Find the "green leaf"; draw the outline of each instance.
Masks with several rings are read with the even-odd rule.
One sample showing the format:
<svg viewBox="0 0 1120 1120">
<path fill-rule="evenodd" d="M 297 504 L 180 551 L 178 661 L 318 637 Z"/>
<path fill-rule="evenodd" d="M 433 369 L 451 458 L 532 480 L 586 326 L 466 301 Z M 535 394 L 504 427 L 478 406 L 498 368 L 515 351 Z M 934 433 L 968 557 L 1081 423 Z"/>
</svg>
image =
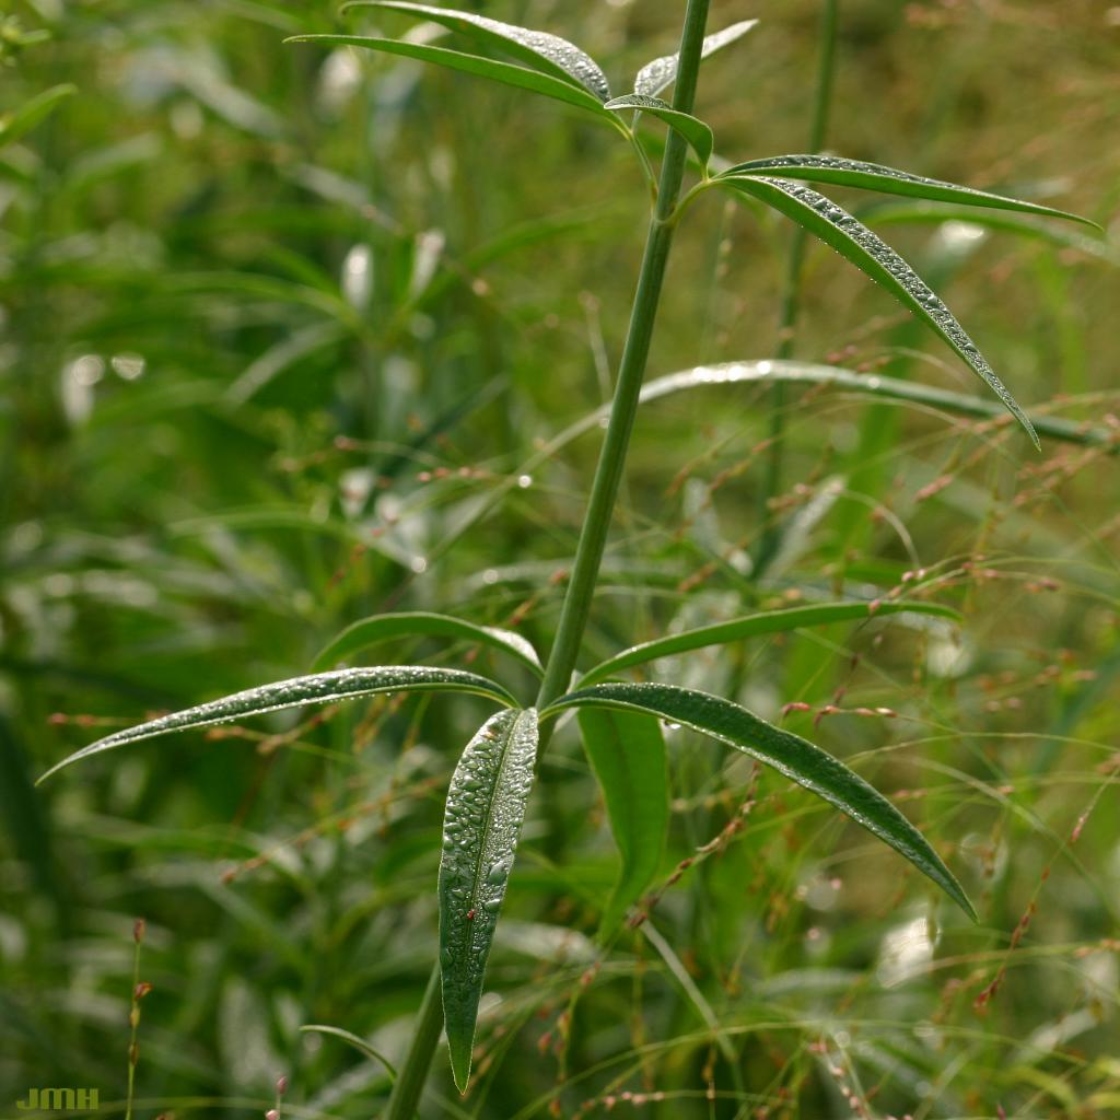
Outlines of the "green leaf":
<svg viewBox="0 0 1120 1120">
<path fill-rule="evenodd" d="M 710 646 L 725 644 L 765 634 L 779 633 L 812 626 L 905 613 L 928 615 L 957 620 L 961 616 L 953 609 L 937 604 L 921 602 L 877 601 L 818 604 L 756 614 L 682 632 L 640 644 L 623 651 L 590 670 L 579 680 L 579 687 L 584 688 L 630 668 L 654 660 Z"/>
<path fill-rule="evenodd" d="M 397 1071 L 393 1065 L 388 1059 L 365 1040 L 349 1031 L 331 1025 L 315 1024 L 306 1024 L 299 1027 L 300 1033 L 313 1033 L 331 1036 L 344 1041 L 366 1057 L 383 1065 L 393 1080 L 397 1078 Z"/>
<path fill-rule="evenodd" d="M 604 108 L 614 112 L 629 110 L 640 111 L 657 117 L 681 134 L 695 150 L 700 160 L 702 167 L 706 169 L 712 154 L 714 143 L 713 131 L 706 123 L 691 115 L 678 111 L 662 99 L 636 94 L 616 98 L 607 102 Z"/>
<path fill-rule="evenodd" d="M 539 733 L 537 711 L 508 709 L 490 718 L 466 747 L 452 778 L 444 819 L 443 849 L 439 874 L 440 954 L 445 1023 L 454 1081 L 461 1092 L 465 1092 L 469 1078 L 474 1036 L 485 968 L 515 854 L 519 834 L 533 780 Z"/>
<path fill-rule="evenodd" d="M 599 928 L 605 936 L 614 932 L 632 903 L 636 902 L 659 870 L 669 823 L 669 802 L 665 743 L 658 720 L 644 713 L 586 706 L 578 710 L 578 721 L 587 755 L 603 794 L 611 829 L 622 860 L 622 868 Z"/>
<path fill-rule="evenodd" d="M 423 666 L 392 666 L 340 670 L 293 678 L 248 690 L 156 719 L 110 735 L 72 754 L 51 768 L 38 779 L 38 784 L 75 762 L 122 746 L 171 732 L 223 723 L 309 703 L 329 703 L 377 693 L 444 690 L 478 694 L 508 705 L 516 704 L 514 697 L 500 685 L 476 674 L 454 669 Z"/>
<path fill-rule="evenodd" d="M 1120 266 L 1120 247 L 1104 237 L 1088 235 L 1080 231 L 1030 217 L 991 211 L 979 211 L 955 204 L 917 200 L 901 202 L 879 202 L 861 212 L 865 224 L 878 226 L 888 224 L 944 224 L 949 222 L 966 223 L 975 227 L 1011 233 L 1062 248 L 1070 248 L 1106 261 L 1114 266 Z"/>
<path fill-rule="evenodd" d="M 783 179 L 758 176 L 720 177 L 717 181 L 749 194 L 782 213 L 838 252 L 906 306 L 942 337 L 990 388 L 1028 434 L 1036 448 L 1041 449 L 1038 437 L 1030 420 L 994 372 L 979 350 L 943 302 L 900 255 L 845 210 L 810 188 Z"/>
<path fill-rule="evenodd" d="M 377 37 L 324 34 L 292 36 L 284 42 L 303 42 L 335 47 L 349 45 L 432 63 L 531 91 L 592 112 L 613 123 L 615 119 L 603 109 L 602 102 L 583 87 L 535 70 L 479 56 L 428 45 Z"/>
<path fill-rule="evenodd" d="M 636 76 L 634 86 L 635 94 L 645 96 L 655 96 L 676 80 L 679 62 L 679 54 L 676 53 L 653 60 L 643 67 Z M 705 37 L 701 52 L 701 58 L 705 58 L 740 38 L 757 25 L 758 20 L 749 20 L 739 22 Z"/>
<path fill-rule="evenodd" d="M 375 616 L 356 622 L 343 631 L 316 656 L 312 668 L 319 671 L 346 659 L 358 651 L 391 638 L 407 636 L 442 636 L 483 643 L 512 656 L 539 676 L 543 671 L 537 652 L 527 640 L 517 633 L 503 629 L 478 625 L 451 616 L 422 612 L 400 613 Z"/>
<path fill-rule="evenodd" d="M 707 734 L 761 761 L 820 796 L 889 845 L 946 892 L 968 915 L 977 916 L 963 889 L 924 837 L 890 802 L 853 771 L 810 742 L 770 724 L 732 702 L 703 692 L 662 684 L 631 684 L 613 683 L 584 688 L 563 697 L 541 714 L 545 718 L 563 708 L 597 705 L 646 712 Z"/>
<path fill-rule="evenodd" d="M 963 186 L 920 176 L 877 164 L 828 156 L 795 154 L 775 157 L 738 164 L 721 173 L 720 178 L 734 178 L 744 176 L 776 176 L 786 179 L 806 180 L 917 198 L 1059 218 L 1101 228 L 1089 219 L 1064 211 Z"/>
<path fill-rule="evenodd" d="M 62 101 L 76 93 L 78 88 L 74 85 L 68 83 L 54 86 L 36 95 L 13 111 L 0 115 L 0 147 L 13 142 L 32 129 L 53 112 Z"/>
<path fill-rule="evenodd" d="M 603 103 L 611 97 L 606 75 L 593 59 L 573 43 L 552 34 L 505 23 L 476 13 L 442 8 L 396 0 L 353 0 L 342 9 L 371 6 L 414 14 L 466 35 L 487 46 L 501 50 L 536 69 L 545 71 L 564 80 L 578 84 Z"/>
</svg>

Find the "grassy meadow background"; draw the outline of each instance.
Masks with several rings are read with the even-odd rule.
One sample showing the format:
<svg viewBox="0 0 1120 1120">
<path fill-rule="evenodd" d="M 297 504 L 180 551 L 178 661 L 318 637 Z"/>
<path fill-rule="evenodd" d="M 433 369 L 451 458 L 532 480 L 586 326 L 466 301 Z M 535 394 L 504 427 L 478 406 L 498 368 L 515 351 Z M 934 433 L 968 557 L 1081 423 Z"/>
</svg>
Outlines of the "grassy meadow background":
<svg viewBox="0 0 1120 1120">
<path fill-rule="evenodd" d="M 443 611 L 518 630 L 547 650 L 597 448 L 593 413 L 608 397 L 637 269 L 649 198 L 630 149 L 565 107 L 405 61 L 281 42 L 296 33 L 410 28 L 405 17 L 280 0 L 9 0 L 0 18 L 0 113 L 64 83 L 76 89 L 0 154 L 0 1116 L 37 1085 L 99 1089 L 101 1116 L 125 1115 L 133 983 L 143 981 L 134 1116 L 261 1116 L 286 1075 L 285 1118 L 375 1117 L 391 1082 L 386 1066 L 309 1023 L 345 1029 L 398 1063 L 437 948 L 435 887 L 443 799 L 457 755 L 486 712 L 470 697 L 361 702 L 129 747 L 32 786 L 46 767 L 101 734 L 157 713 L 308 671 L 317 652 L 350 621 L 390 609 Z M 899 803 L 960 877 L 981 915 L 975 926 L 905 864 L 808 794 L 709 743 L 670 729 L 673 826 L 646 922 L 604 943 L 595 936 L 618 866 L 597 788 L 571 726 L 545 755 L 491 962 L 472 1091 L 460 1100 L 439 1051 L 422 1117 L 862 1118 L 1096 1120 L 1120 1114 L 1120 337 L 1120 8 L 1103 0 L 843 0 L 829 150 L 1062 207 L 1098 221 L 1104 239 L 1051 223 L 968 224 L 934 209 L 841 195 L 935 285 L 1028 412 L 1071 422 L 1037 454 L 1010 425 L 840 389 L 794 386 L 785 393 L 781 493 L 761 494 L 772 396 L 761 384 L 689 389 L 644 406 L 587 645 L 589 659 L 671 630 L 814 599 L 913 595 L 957 608 L 960 627 L 883 620 L 818 628 L 657 664 L 656 674 L 738 700 L 837 754 Z M 776 353 L 789 225 L 711 192 L 689 213 L 676 242 L 649 376 Z M 823 6 L 815 0 L 714 0 L 711 28 L 757 15 L 754 32 L 704 65 L 697 107 L 731 161 L 806 149 Z M 829 249 L 808 249 L 794 355 L 970 395 L 982 389 L 947 349 Z M 643 62 L 674 49 L 684 4 L 644 0 L 489 0 L 485 13 L 571 37 L 602 62 L 619 91 Z M 490 653 L 413 640 L 369 652 L 377 661 L 487 664 Z M 781 529 L 784 548 L 760 576 L 749 560 L 767 526 Z M 135 975 L 134 919 L 147 924 Z"/>
</svg>

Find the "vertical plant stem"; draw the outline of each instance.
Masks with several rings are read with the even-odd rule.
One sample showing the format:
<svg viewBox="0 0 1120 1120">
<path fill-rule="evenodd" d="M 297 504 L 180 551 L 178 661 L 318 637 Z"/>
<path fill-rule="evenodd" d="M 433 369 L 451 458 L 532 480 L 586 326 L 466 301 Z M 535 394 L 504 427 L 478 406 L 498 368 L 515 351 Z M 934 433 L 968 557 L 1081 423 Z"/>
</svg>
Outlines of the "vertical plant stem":
<svg viewBox="0 0 1120 1120">
<path fill-rule="evenodd" d="M 393 1086 L 384 1120 L 413 1120 L 441 1033 L 444 1021 L 441 990 L 441 969 L 438 958 L 429 978 L 407 1057 Z"/>
<path fill-rule="evenodd" d="M 674 130 L 669 130 L 655 205 L 650 225 L 608 425 L 596 471 L 557 632 L 537 699 L 538 708 L 549 704 L 565 692 L 575 666 L 599 572 L 636 413 L 675 223 L 676 210 L 687 158 L 687 142 Z M 410 1048 L 390 1096 L 384 1120 L 413 1120 L 443 1024 L 440 967 L 437 961 L 429 981 Z M 673 104 L 679 111 L 692 112 L 710 0 L 688 0 Z"/>
<path fill-rule="evenodd" d="M 764 526 L 757 554 L 754 559 L 756 577 L 763 574 L 779 549 L 780 533 L 776 525 L 770 524 L 770 501 L 781 492 L 786 394 L 786 385 L 778 379 L 771 388 L 770 401 L 769 446 L 760 495 L 760 523 Z M 820 52 L 808 152 L 817 153 L 824 147 L 828 127 L 835 67 L 836 32 L 839 0 L 824 0 L 820 34 Z M 788 254 L 780 314 L 776 357 L 783 360 L 793 357 L 795 330 L 800 308 L 801 281 L 807 236 L 806 231 L 799 225 L 794 228 Z"/>
<path fill-rule="evenodd" d="M 602 447 L 553 648 L 550 653 L 537 702 L 541 708 L 565 693 L 577 660 L 603 556 L 636 413 L 675 224 L 676 211 L 687 155 L 687 143 L 678 132 L 669 130 L 655 204 L 652 215 L 607 430 Z M 707 20 L 708 0 L 688 0 L 673 105 L 678 110 L 691 114 L 695 95 L 703 37 Z"/>
</svg>

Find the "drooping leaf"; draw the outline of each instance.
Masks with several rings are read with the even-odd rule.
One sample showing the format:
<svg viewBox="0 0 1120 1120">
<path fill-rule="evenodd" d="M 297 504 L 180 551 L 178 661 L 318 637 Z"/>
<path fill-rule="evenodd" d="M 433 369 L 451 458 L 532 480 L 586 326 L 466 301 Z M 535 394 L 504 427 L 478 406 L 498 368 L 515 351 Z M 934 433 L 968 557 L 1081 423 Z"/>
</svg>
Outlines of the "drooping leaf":
<svg viewBox="0 0 1120 1120">
<path fill-rule="evenodd" d="M 520 88 L 587 110 L 614 124 L 615 118 L 604 110 L 601 101 L 582 86 L 540 71 L 480 56 L 429 45 L 378 37 L 325 34 L 293 36 L 285 42 L 304 42 L 333 47 L 349 45 L 432 63 Z"/>
<path fill-rule="evenodd" d="M 942 202 L 951 202 L 1006 211 L 1013 211 L 1068 220 L 1100 228 L 1089 219 L 1057 209 L 959 185 L 920 176 L 877 164 L 823 155 L 790 154 L 738 164 L 721 173 L 719 177 L 764 176 L 824 183 Z"/>
<path fill-rule="evenodd" d="M 62 101 L 76 93 L 78 88 L 74 85 L 68 83 L 54 86 L 34 96 L 10 112 L 0 115 L 0 147 L 15 141 L 39 124 L 57 108 Z"/>
<path fill-rule="evenodd" d="M 894 805 L 851 769 L 805 739 L 770 724 L 733 702 L 698 691 L 670 685 L 609 683 L 578 690 L 561 698 L 542 714 L 545 718 L 563 708 L 599 705 L 649 713 L 713 737 L 761 761 L 820 796 L 889 845 L 946 892 L 972 918 L 976 914 L 963 889 L 925 838 Z"/>
<path fill-rule="evenodd" d="M 609 84 L 605 75 L 596 62 L 576 45 L 556 35 L 505 23 L 473 12 L 441 8 L 398 0 L 353 0 L 342 9 L 368 6 L 399 11 L 423 17 L 469 37 L 487 46 L 499 49 L 535 69 L 542 70 L 565 81 L 577 83 L 603 103 L 610 98 Z"/>
<path fill-rule="evenodd" d="M 112 734 L 72 754 L 51 768 L 37 780 L 41 783 L 62 769 L 80 760 L 129 744 L 171 732 L 223 723 L 309 703 L 328 703 L 376 693 L 443 690 L 473 693 L 493 699 L 507 706 L 517 702 L 502 686 L 479 675 L 455 669 L 424 666 L 390 666 L 339 670 L 289 679 L 241 692 L 144 723 Z"/>
<path fill-rule="evenodd" d="M 445 811 L 443 847 L 439 876 L 440 954 L 445 1024 L 454 1079 L 459 1090 L 465 1093 L 470 1073 L 474 1035 L 486 964 L 510 873 L 534 773 L 539 736 L 537 711 L 505 709 L 489 719 L 467 746 L 453 774 Z"/>
<path fill-rule="evenodd" d="M 691 115 L 676 110 L 668 103 L 658 98 L 635 94 L 614 98 L 603 107 L 614 112 L 629 110 L 644 112 L 657 117 L 681 134 L 695 150 L 702 166 L 706 168 L 712 154 L 714 143 L 713 131 L 706 123 Z"/>
<path fill-rule="evenodd" d="M 1069 248 L 1106 261 L 1114 266 L 1120 266 L 1120 247 L 1107 238 L 1088 234 L 1033 217 L 988 210 L 979 211 L 959 204 L 914 200 L 877 203 L 861 212 L 861 218 L 867 225 L 904 224 L 925 224 L 966 223 L 974 227 L 1005 232 L 1044 242 L 1060 248 Z"/>
<path fill-rule="evenodd" d="M 676 53 L 658 58 L 643 66 L 636 76 L 634 86 L 635 95 L 655 96 L 676 80 L 679 63 L 679 54 Z M 758 20 L 745 20 L 737 23 L 705 37 L 701 52 L 701 58 L 705 58 L 722 48 L 736 41 L 757 25 Z"/>
<path fill-rule="evenodd" d="M 781 633 L 803 628 L 907 612 L 958 620 L 958 612 L 938 604 L 922 602 L 876 601 L 817 604 L 760 613 L 690 630 L 642 643 L 621 652 L 588 671 L 579 681 L 580 689 L 602 681 L 636 665 L 710 646 L 726 644 L 765 634 Z"/>
<path fill-rule="evenodd" d="M 364 1039 L 350 1032 L 336 1026 L 321 1024 L 306 1024 L 299 1027 L 300 1033 L 312 1033 L 326 1035 L 338 1038 L 345 1042 L 366 1057 L 383 1065 L 393 1080 L 397 1078 L 397 1072 L 393 1064 L 380 1052 L 373 1047 Z"/>
<path fill-rule="evenodd" d="M 629 906 L 636 902 L 658 871 L 665 846 L 670 814 L 665 741 L 657 718 L 641 712 L 583 706 L 577 712 L 584 747 L 604 797 L 611 830 L 622 860 L 620 874 L 599 926 L 603 934 L 610 935 L 624 917 Z"/>
<path fill-rule="evenodd" d="M 517 633 L 504 629 L 477 625 L 451 616 L 422 612 L 400 613 L 375 616 L 356 622 L 343 631 L 318 654 L 312 666 L 314 670 L 322 670 L 376 643 L 396 637 L 425 635 L 456 638 L 487 645 L 512 656 L 539 676 L 542 668 L 537 652 L 527 640 Z"/>
<path fill-rule="evenodd" d="M 990 388 L 1028 434 L 1036 448 L 1040 449 L 1038 437 L 1030 420 L 944 303 L 901 256 L 845 210 L 810 188 L 779 178 L 749 176 L 722 176 L 716 180 L 754 197 L 782 213 L 835 250 L 910 309 L 917 317 L 938 333 Z"/>
</svg>

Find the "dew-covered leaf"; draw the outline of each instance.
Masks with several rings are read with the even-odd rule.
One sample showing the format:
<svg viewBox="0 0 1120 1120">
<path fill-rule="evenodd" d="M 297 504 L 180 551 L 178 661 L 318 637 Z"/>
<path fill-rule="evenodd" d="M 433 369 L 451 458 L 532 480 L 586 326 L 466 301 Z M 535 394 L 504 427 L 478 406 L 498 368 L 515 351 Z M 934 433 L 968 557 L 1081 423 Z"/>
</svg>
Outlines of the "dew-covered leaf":
<svg viewBox="0 0 1120 1120">
<path fill-rule="evenodd" d="M 39 124 L 59 106 L 61 102 L 77 92 L 77 86 L 68 83 L 54 86 L 32 97 L 12 111 L 0 115 L 0 147 L 15 141 Z"/>
<path fill-rule="evenodd" d="M 611 829 L 622 860 L 621 870 L 601 923 L 602 932 L 609 935 L 623 919 L 629 906 L 636 902 L 658 871 L 665 845 L 670 816 L 665 742 L 658 719 L 646 713 L 586 705 L 578 710 L 578 720 L 585 750 L 603 794 Z"/>
<path fill-rule="evenodd" d="M 377 693 L 444 690 L 479 694 L 509 706 L 517 702 L 503 686 L 479 675 L 455 669 L 424 666 L 390 666 L 339 670 L 294 678 L 247 690 L 114 733 L 72 754 L 51 768 L 39 779 L 40 783 L 60 770 L 80 760 L 129 744 L 171 732 L 229 722 L 282 709 L 313 703 L 329 703 Z"/>
<path fill-rule="evenodd" d="M 503 51 L 534 68 L 578 84 L 603 103 L 610 98 L 609 84 L 605 75 L 596 62 L 576 45 L 556 35 L 505 23 L 476 13 L 396 0 L 353 0 L 342 9 L 368 6 L 399 11 L 419 16 L 466 35 L 483 44 Z"/>
<path fill-rule="evenodd" d="M 822 155 L 790 154 L 738 164 L 721 173 L 721 177 L 761 175 L 831 184 L 935 201 L 952 202 L 973 206 L 1065 219 L 1099 228 L 1094 222 L 1078 215 L 1041 205 L 963 186 L 920 176 L 877 164 Z"/>
<path fill-rule="evenodd" d="M 679 54 L 676 53 L 658 58 L 643 66 L 636 76 L 634 86 L 635 95 L 655 96 L 676 80 L 679 63 Z M 757 25 L 758 20 L 746 20 L 734 24 L 718 32 L 713 33 L 705 37 L 701 52 L 701 58 L 705 58 L 722 48 L 736 41 Z"/>
<path fill-rule="evenodd" d="M 325 34 L 293 36 L 285 42 L 303 42 L 333 47 L 347 45 L 410 58 L 482 77 L 539 94 L 592 112 L 613 123 L 614 118 L 603 109 L 602 101 L 581 85 L 540 71 L 480 56 L 429 45 L 378 37 Z"/>
<path fill-rule="evenodd" d="M 649 713 L 706 734 L 755 758 L 823 798 L 893 848 L 942 889 L 972 918 L 976 913 L 959 883 L 923 836 L 894 805 L 848 767 L 808 741 L 772 725 L 733 702 L 709 694 L 672 685 L 607 683 L 576 691 L 561 698 L 542 714 L 546 717 L 560 709 L 597 705 Z"/>
<path fill-rule="evenodd" d="M 712 154 L 714 140 L 712 130 L 706 123 L 691 115 L 674 109 L 670 104 L 658 98 L 636 94 L 632 94 L 614 99 L 606 103 L 604 108 L 616 112 L 628 110 L 644 112 L 657 117 L 684 137 L 697 153 L 702 167 L 706 168 Z"/>
<path fill-rule="evenodd" d="M 537 711 L 506 709 L 490 718 L 466 747 L 452 778 L 444 816 L 443 848 L 439 873 L 440 953 L 444 1015 L 454 1081 L 461 1092 L 466 1091 L 471 1065 L 474 1035 L 486 964 L 512 867 L 527 800 L 532 787 L 539 735 Z"/>
<path fill-rule="evenodd" d="M 312 666 L 315 670 L 322 670 L 374 644 L 396 637 L 425 636 L 449 637 L 484 644 L 514 657 L 538 676 L 543 670 L 537 652 L 527 640 L 515 632 L 499 628 L 478 625 L 452 616 L 423 612 L 403 612 L 369 617 L 354 623 L 343 631 L 318 654 Z"/>
<path fill-rule="evenodd" d="M 902 303 L 941 336 L 989 387 L 1029 435 L 1036 448 L 1040 448 L 1038 437 L 1030 420 L 944 303 L 901 256 L 845 210 L 817 192 L 796 182 L 763 176 L 721 176 L 718 181 L 752 196 L 785 215 L 834 249 Z"/>
<path fill-rule="evenodd" d="M 843 602 L 811 605 L 760 613 L 686 631 L 643 643 L 623 651 L 590 670 L 579 680 L 579 687 L 583 688 L 616 675 L 626 669 L 661 658 L 767 634 L 788 632 L 796 629 L 905 613 L 919 614 L 958 620 L 959 614 L 951 608 L 932 603 L 889 601 Z"/>
</svg>

